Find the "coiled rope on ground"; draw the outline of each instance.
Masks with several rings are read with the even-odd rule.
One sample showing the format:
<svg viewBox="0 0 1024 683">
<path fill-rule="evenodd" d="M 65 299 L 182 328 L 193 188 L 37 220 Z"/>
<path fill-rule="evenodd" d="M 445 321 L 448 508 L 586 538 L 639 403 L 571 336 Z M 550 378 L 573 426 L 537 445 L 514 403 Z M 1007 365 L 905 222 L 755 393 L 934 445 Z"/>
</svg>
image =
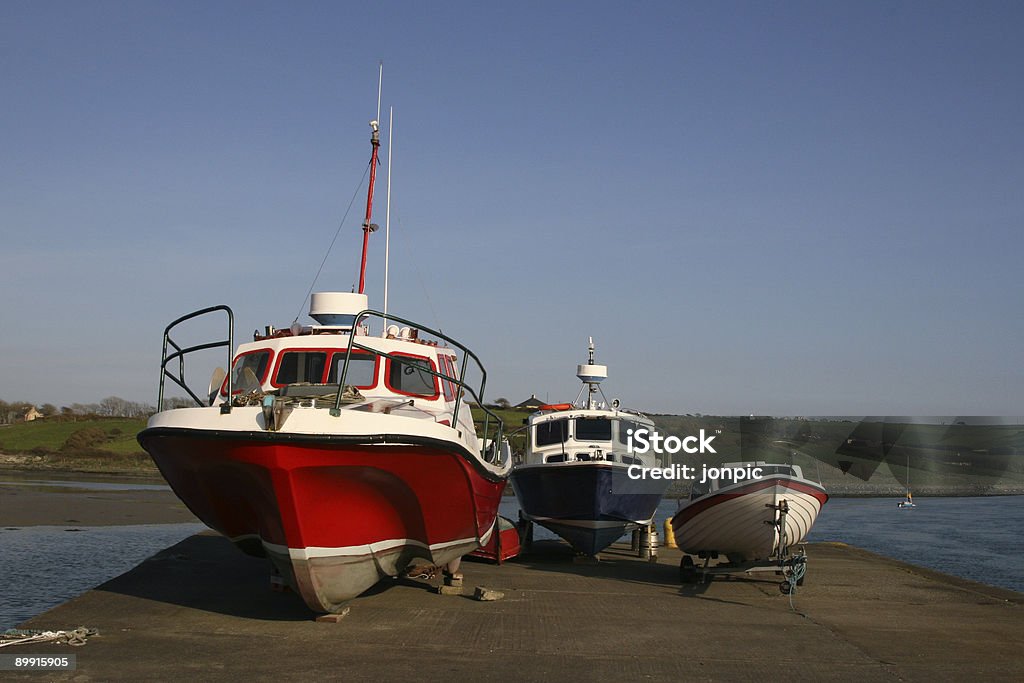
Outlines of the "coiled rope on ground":
<svg viewBox="0 0 1024 683">
<path fill-rule="evenodd" d="M 99 635 L 99 631 L 82 626 L 72 630 L 63 630 L 9 629 L 0 634 L 0 648 L 15 645 L 50 642 L 75 646 L 81 646 L 86 644 L 88 638 Z"/>
</svg>

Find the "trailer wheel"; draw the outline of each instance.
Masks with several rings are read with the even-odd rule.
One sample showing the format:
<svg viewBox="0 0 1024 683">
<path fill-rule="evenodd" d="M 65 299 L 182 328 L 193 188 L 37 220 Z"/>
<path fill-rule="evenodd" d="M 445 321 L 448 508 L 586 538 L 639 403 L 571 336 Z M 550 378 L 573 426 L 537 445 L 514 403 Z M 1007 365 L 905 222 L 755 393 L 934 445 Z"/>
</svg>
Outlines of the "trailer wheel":
<svg viewBox="0 0 1024 683">
<path fill-rule="evenodd" d="M 687 555 L 684 555 L 681 560 L 680 567 L 680 581 L 685 584 L 691 584 L 697 582 L 697 574 L 695 565 L 691 557 Z"/>
</svg>

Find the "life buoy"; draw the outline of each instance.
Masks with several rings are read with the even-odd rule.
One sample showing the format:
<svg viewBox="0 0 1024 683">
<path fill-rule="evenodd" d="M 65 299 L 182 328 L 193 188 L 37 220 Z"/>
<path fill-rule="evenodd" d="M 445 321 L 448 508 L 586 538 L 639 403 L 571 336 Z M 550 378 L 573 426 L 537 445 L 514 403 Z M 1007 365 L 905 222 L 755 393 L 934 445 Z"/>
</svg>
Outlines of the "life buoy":
<svg viewBox="0 0 1024 683">
<path fill-rule="evenodd" d="M 569 410 L 573 408 L 573 404 L 567 403 L 563 403 L 559 404 L 549 404 L 540 406 L 539 410 L 544 411 L 550 410 L 551 411 L 558 411 Z"/>
</svg>

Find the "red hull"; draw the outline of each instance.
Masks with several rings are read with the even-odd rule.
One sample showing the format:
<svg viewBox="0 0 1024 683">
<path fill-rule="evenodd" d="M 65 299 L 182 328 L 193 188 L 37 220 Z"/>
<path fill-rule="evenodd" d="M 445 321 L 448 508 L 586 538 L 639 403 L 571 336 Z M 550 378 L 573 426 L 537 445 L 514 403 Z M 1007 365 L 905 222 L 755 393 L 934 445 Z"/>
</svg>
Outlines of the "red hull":
<svg viewBox="0 0 1024 683">
<path fill-rule="evenodd" d="M 469 557 L 491 561 L 500 564 L 505 561 L 517 557 L 521 552 L 521 541 L 517 527 L 507 518 L 499 517 L 498 522 L 499 533 L 492 533 L 486 544 L 470 553 Z"/>
<path fill-rule="evenodd" d="M 388 575 L 394 576 L 418 557 L 439 565 L 478 547 L 494 526 L 505 481 L 486 478 L 463 455 L 439 446 L 405 445 L 344 445 L 327 442 L 275 441 L 215 437 L 192 431 L 180 434 L 162 430 L 139 438 L 177 495 L 207 525 L 234 540 L 248 552 L 267 553 L 284 576 L 312 608 L 331 611 Z"/>
</svg>

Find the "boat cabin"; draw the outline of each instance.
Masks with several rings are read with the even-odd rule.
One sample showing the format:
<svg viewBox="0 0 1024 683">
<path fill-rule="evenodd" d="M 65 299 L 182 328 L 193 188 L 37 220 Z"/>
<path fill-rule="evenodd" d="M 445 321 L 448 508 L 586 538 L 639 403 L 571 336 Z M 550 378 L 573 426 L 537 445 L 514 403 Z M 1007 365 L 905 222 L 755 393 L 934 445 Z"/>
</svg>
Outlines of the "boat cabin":
<svg viewBox="0 0 1024 683">
<path fill-rule="evenodd" d="M 566 411 L 543 411 L 530 419 L 529 435 L 530 445 L 527 464 L 601 461 L 652 466 L 656 464 L 654 453 L 642 454 L 630 453 L 628 447 L 630 435 L 637 429 L 654 430 L 654 424 L 646 416 L 626 411 L 578 409 Z"/>
<path fill-rule="evenodd" d="M 385 394 L 435 400 L 444 395 L 447 400 L 454 400 L 455 391 L 452 382 L 434 376 L 431 371 L 457 380 L 456 358 L 453 352 L 432 347 L 411 348 L 406 344 L 379 344 L 380 339 L 358 339 L 357 343 L 374 346 L 380 353 L 373 353 L 353 348 L 346 371 L 345 364 L 348 347 L 348 335 L 327 338 L 323 335 L 308 333 L 300 336 L 265 339 L 240 346 L 232 367 L 232 385 L 236 393 L 252 383 L 253 377 L 261 390 L 270 393 L 298 385 L 334 385 L 335 392 L 344 371 L 346 385 L 358 388 L 362 394 Z"/>
<path fill-rule="evenodd" d="M 434 402 L 439 407 L 454 402 L 459 390 L 458 360 L 455 351 L 432 341 L 420 340 L 418 330 L 390 324 L 382 335 L 371 335 L 365 325 L 354 326 L 355 317 L 365 306 L 365 295 L 322 293 L 345 297 L 340 301 L 325 303 L 313 296 L 310 313 L 320 324 L 303 326 L 295 323 L 288 329 L 277 330 L 269 326 L 263 334 L 254 334 L 254 341 L 240 345 L 233 359 L 231 373 L 232 393 L 237 394 L 257 390 L 282 396 L 308 396 L 335 394 L 341 384 L 355 388 L 363 397 L 414 399 L 417 405 Z M 224 381 L 221 390 L 222 396 L 226 396 L 228 382 Z M 326 312 L 316 309 L 318 305 L 332 309 Z M 349 354 L 350 341 L 354 346 Z"/>
</svg>

